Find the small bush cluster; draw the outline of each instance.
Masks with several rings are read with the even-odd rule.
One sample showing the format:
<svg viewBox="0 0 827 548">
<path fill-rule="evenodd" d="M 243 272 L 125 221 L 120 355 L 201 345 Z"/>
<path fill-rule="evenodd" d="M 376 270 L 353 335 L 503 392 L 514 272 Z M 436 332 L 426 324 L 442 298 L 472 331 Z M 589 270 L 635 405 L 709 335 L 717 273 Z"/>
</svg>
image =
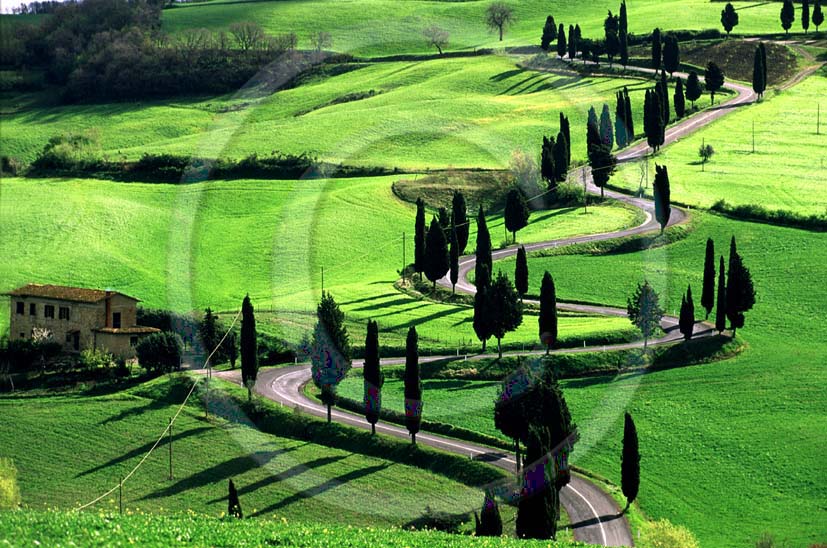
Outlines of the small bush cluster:
<svg viewBox="0 0 827 548">
<path fill-rule="evenodd" d="M 169 332 L 161 332 L 152 334 L 140 340 L 135 348 L 139 364 L 149 372 L 158 373 L 165 373 L 180 368 L 182 352 L 182 343 L 180 338 L 177 334 Z"/>
<path fill-rule="evenodd" d="M 711 206 L 711 210 L 736 219 L 748 220 L 817 231 L 827 231 L 827 214 L 813 214 L 807 215 L 787 210 L 771 210 L 759 204 L 731 205 L 724 200 L 718 200 Z"/>
</svg>

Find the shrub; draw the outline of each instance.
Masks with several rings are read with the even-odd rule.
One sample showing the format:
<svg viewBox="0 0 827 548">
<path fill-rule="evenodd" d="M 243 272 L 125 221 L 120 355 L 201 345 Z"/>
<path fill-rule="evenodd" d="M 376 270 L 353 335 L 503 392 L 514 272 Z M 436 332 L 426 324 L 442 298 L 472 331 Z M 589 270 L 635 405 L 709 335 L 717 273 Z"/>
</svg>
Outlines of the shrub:
<svg viewBox="0 0 827 548">
<path fill-rule="evenodd" d="M 682 526 L 675 525 L 665 519 L 663 519 L 649 523 L 646 527 L 645 531 L 647 543 L 641 545 L 647 546 L 653 548 L 699 548 L 698 541 L 688 529 Z"/>
<path fill-rule="evenodd" d="M 0 362 L 4 362 L 9 364 L 11 370 L 16 371 L 30 370 L 36 367 L 46 368 L 53 364 L 56 358 L 61 355 L 62 349 L 60 344 L 50 340 L 46 340 L 38 342 L 31 339 L 15 339 L 10 341 L 4 346 L 0 348 Z"/>
<path fill-rule="evenodd" d="M 293 351 L 285 342 L 270 335 L 258 333 L 258 361 L 260 366 L 292 362 L 297 354 Z"/>
<path fill-rule="evenodd" d="M 711 210 L 736 219 L 749 220 L 817 231 L 827 231 L 827 215 L 820 215 L 816 214 L 806 215 L 787 210 L 770 210 L 763 206 L 758 204 L 731 205 L 724 200 L 718 200 L 711 206 Z"/>
<path fill-rule="evenodd" d="M 449 514 L 445 512 L 431 510 L 431 506 L 427 505 L 423 515 L 405 524 L 405 527 L 418 530 L 433 530 L 451 533 L 459 533 L 460 528 L 469 518 L 468 514 Z"/>
<path fill-rule="evenodd" d="M 95 132 L 81 133 L 67 133 L 55 136 L 51 138 L 33 162 L 31 167 L 36 171 L 43 171 L 47 172 L 56 171 L 85 172 L 96 169 L 101 169 L 104 163 L 94 157 L 94 152 L 98 147 L 98 140 Z"/>
<path fill-rule="evenodd" d="M 182 314 L 167 310 L 137 307 L 137 324 L 143 326 L 154 327 L 163 331 L 173 332 L 179 335 L 186 344 L 192 344 L 197 337 L 199 321 L 190 315 Z"/>
<path fill-rule="evenodd" d="M 177 334 L 169 332 L 162 332 L 160 333 L 154 333 L 140 340 L 137 345 L 135 350 L 138 357 L 138 361 L 141 366 L 149 372 L 169 372 L 180 367 L 181 356 L 182 352 L 182 344 L 180 338 Z"/>
<path fill-rule="evenodd" d="M 17 482 L 17 470 L 12 460 L 8 458 L 0 458 L 0 510 L 8 510 L 18 508 L 21 502 L 20 492 Z"/>
<path fill-rule="evenodd" d="M 78 360 L 78 364 L 81 368 L 88 369 L 97 369 L 108 368 L 114 365 L 114 360 L 112 354 L 107 352 L 94 349 L 86 349 L 81 352 Z"/>
<path fill-rule="evenodd" d="M 0 176 L 4 175 L 7 176 L 16 176 L 23 171 L 23 165 L 21 161 L 15 158 L 4 155 L 0 157 Z"/>
</svg>

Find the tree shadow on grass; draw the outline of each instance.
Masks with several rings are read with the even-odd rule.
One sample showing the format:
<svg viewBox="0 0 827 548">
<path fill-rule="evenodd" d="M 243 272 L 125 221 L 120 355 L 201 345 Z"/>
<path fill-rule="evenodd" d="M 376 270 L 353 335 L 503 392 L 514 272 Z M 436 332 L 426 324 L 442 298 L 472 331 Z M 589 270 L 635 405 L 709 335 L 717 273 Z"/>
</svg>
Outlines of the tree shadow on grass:
<svg viewBox="0 0 827 548">
<path fill-rule="evenodd" d="M 379 465 L 358 469 L 335 477 L 328 480 L 317 486 L 297 492 L 273 505 L 253 514 L 253 516 L 265 515 L 276 511 L 289 505 L 300 501 L 304 499 L 311 498 L 349 482 L 372 474 L 388 468 L 390 464 Z"/>
<path fill-rule="evenodd" d="M 398 292 L 388 292 L 380 294 L 344 302 L 340 303 L 341 306 L 351 305 L 356 304 L 388 298 L 398 296 Z M 386 282 L 372 282 L 372 284 L 379 284 L 394 283 L 391 281 Z"/>
<path fill-rule="evenodd" d="M 470 309 L 467 307 L 451 307 L 451 308 L 432 314 L 401 324 L 394 326 L 386 327 L 384 331 L 393 331 L 408 328 L 412 326 L 419 326 L 435 320 L 444 317 L 459 313 L 467 313 Z"/>
<path fill-rule="evenodd" d="M 168 408 L 171 404 L 169 402 L 161 399 L 147 401 L 144 405 L 140 405 L 126 409 L 101 421 L 98 425 L 104 425 L 123 420 L 134 416 L 141 415 L 147 412 L 156 411 Z"/>
</svg>

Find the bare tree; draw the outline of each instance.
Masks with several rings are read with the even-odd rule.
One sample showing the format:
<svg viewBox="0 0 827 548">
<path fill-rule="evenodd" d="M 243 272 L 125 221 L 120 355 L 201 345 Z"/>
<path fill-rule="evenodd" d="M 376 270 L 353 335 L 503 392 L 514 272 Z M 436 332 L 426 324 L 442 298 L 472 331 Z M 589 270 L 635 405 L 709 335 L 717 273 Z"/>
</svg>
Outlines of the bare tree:
<svg viewBox="0 0 827 548">
<path fill-rule="evenodd" d="M 242 51 L 246 51 L 257 48 L 263 42 L 265 37 L 263 29 L 256 23 L 248 21 L 231 24 L 229 30 L 235 39 L 239 47 Z"/>
<path fill-rule="evenodd" d="M 485 17 L 487 26 L 493 30 L 499 30 L 499 40 L 502 41 L 503 37 L 504 28 L 508 26 L 514 22 L 514 16 L 511 7 L 502 2 L 494 2 L 487 8 Z"/>
<path fill-rule="evenodd" d="M 333 40 L 331 34 L 328 32 L 323 31 L 313 32 L 310 37 L 310 41 L 313 47 L 316 51 L 320 53 L 324 49 L 331 48 L 333 44 Z"/>
<path fill-rule="evenodd" d="M 447 47 L 449 43 L 449 32 L 440 26 L 434 24 L 429 26 L 423 30 L 423 34 L 427 38 L 429 45 L 436 47 L 441 56 L 443 53 L 443 49 Z"/>
</svg>

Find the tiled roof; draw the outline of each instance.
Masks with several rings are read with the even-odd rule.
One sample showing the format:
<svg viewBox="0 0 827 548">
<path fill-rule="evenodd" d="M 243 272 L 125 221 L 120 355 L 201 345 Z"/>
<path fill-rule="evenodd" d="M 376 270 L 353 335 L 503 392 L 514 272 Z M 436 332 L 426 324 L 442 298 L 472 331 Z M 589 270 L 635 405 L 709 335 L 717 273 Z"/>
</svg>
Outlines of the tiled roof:
<svg viewBox="0 0 827 548">
<path fill-rule="evenodd" d="M 107 296 L 107 291 L 102 290 L 54 285 L 42 284 L 28 284 L 7 293 L 7 295 L 13 296 L 30 297 L 37 297 L 79 302 L 94 303 L 101 301 Z M 139 302 L 139 299 L 114 291 L 110 291 L 109 294 L 117 294 Z"/>
<path fill-rule="evenodd" d="M 121 334 L 146 334 L 160 332 L 160 330 L 154 327 L 136 326 L 124 328 L 115 328 L 107 327 L 94 329 L 94 331 L 98 332 L 118 335 Z"/>
</svg>

